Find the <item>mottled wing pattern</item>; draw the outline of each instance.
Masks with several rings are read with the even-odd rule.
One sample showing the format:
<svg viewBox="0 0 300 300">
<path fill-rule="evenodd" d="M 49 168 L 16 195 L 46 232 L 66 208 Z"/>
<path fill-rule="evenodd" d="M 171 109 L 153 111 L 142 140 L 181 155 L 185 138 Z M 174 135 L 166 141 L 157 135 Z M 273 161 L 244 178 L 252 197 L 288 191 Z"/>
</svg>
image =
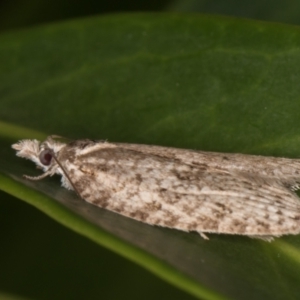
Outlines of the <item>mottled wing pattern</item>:
<svg viewBox="0 0 300 300">
<path fill-rule="evenodd" d="M 182 161 L 183 163 L 195 165 L 204 164 L 210 167 L 214 167 L 228 171 L 241 171 L 246 172 L 260 176 L 279 178 L 281 182 L 296 189 L 300 182 L 300 159 L 294 159 L 278 157 L 273 157 L 254 155 L 250 155 L 235 153 L 230 153 L 210 152 L 181 149 L 167 147 L 143 145 L 129 144 L 116 144 L 126 149 L 134 149 L 139 148 L 144 153 L 165 157 Z"/>
<path fill-rule="evenodd" d="M 186 161 L 175 155 L 171 156 L 159 151 L 140 151 L 138 147 L 123 147 L 107 143 L 92 146 L 85 151 L 78 151 L 78 145 L 71 144 L 66 146 L 58 158 L 63 162 L 63 166 L 82 197 L 87 201 L 129 217 L 151 224 L 175 228 L 186 231 L 208 232 L 266 236 L 279 236 L 286 233 L 293 234 L 299 233 L 300 204 L 297 196 L 287 188 L 284 181 L 277 175 L 263 176 L 235 168 L 225 170 L 207 161 L 199 161 L 194 158 Z"/>
</svg>

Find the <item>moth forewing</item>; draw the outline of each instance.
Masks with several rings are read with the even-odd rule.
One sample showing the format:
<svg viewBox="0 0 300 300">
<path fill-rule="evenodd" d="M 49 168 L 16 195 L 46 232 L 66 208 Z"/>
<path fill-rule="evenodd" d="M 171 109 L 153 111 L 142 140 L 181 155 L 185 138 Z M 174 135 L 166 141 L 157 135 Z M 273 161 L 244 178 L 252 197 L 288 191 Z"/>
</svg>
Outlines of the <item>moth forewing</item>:
<svg viewBox="0 0 300 300">
<path fill-rule="evenodd" d="M 54 157 L 49 166 L 42 166 L 47 175 L 55 173 L 62 175 L 62 183 L 65 187 L 76 190 L 83 199 L 91 203 L 145 223 L 188 231 L 235 234 L 263 237 L 278 236 L 286 234 L 298 234 L 300 230 L 300 208 L 299 197 L 291 190 L 298 189 L 300 164 L 300 160 L 292 159 L 236 154 L 205 152 L 147 145 L 110 143 L 102 141 L 77 140 L 67 144 L 60 143 L 49 138 L 44 142 L 37 145 L 37 141 L 21 141 L 13 146 L 19 156 L 33 160 L 38 165 L 49 162 L 40 153 L 49 153 L 44 149 L 50 149 Z"/>
</svg>

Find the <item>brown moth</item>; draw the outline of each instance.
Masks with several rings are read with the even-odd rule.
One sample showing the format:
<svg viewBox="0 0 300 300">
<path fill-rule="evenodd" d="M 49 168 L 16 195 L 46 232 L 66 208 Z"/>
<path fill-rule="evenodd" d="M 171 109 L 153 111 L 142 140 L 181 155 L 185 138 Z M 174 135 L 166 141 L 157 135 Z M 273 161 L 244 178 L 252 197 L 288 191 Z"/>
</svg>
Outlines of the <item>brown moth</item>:
<svg viewBox="0 0 300 300">
<path fill-rule="evenodd" d="M 298 234 L 300 230 L 300 202 L 294 191 L 299 189 L 300 175 L 300 159 L 294 159 L 237 154 L 214 153 L 147 145 L 113 143 L 85 139 L 64 143 L 57 141 L 50 136 L 43 143 L 36 140 L 23 140 L 11 146 L 17 151 L 17 155 L 31 160 L 46 173 L 36 177 L 24 176 L 31 180 L 39 180 L 49 175 L 60 174 L 63 187 L 75 190 L 81 198 L 93 204 L 145 223 L 187 231 L 197 231 L 206 239 L 205 233 L 217 233 L 246 235 L 270 240 L 275 236 L 290 234 Z"/>
</svg>

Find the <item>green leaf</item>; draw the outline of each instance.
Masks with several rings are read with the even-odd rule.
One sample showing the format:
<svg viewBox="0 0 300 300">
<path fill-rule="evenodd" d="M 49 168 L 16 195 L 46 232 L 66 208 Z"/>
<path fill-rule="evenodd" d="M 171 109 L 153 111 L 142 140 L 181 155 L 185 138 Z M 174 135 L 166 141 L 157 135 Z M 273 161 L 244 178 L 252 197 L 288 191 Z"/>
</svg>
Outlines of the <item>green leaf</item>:
<svg viewBox="0 0 300 300">
<path fill-rule="evenodd" d="M 25 298 L 10 294 L 2 293 L 0 291 L 0 299 L 3 300 L 28 300 L 30 300 L 26 298 L 26 299 Z"/>
<path fill-rule="evenodd" d="M 196 12 L 210 14 L 216 14 L 233 16 L 247 18 L 251 18 L 260 20 L 264 20 L 294 24 L 299 24 L 300 12 L 300 2 L 297 0 L 289 0 L 288 5 L 283 5 L 282 0 L 266 0 L 262 1 L 256 0 L 249 1 L 229 0 L 225 1 L 221 0 L 174 0 L 168 6 L 169 11 Z"/>
<path fill-rule="evenodd" d="M 207 299 L 268 299 L 297 298 L 299 286 L 300 240 L 298 236 L 288 236 L 269 243 L 240 236 L 210 235 L 210 241 L 205 241 L 196 234 L 149 226 L 88 204 L 60 186 L 58 178 L 49 178 L 35 183 L 21 178 L 22 174 L 37 175 L 32 163 L 16 158 L 9 145 L 18 138 L 43 138 L 46 134 L 57 134 L 73 138 L 85 138 L 106 139 L 110 141 L 142 143 L 217 151 L 296 157 L 299 149 L 299 90 L 300 30 L 295 27 L 225 18 L 194 15 L 141 14 L 137 15 L 120 15 L 81 20 L 3 34 L 0 38 L 0 112 L 1 124 L 0 189 L 31 204 L 66 226 L 98 243 L 143 266 L 162 278 L 195 296 Z"/>
</svg>

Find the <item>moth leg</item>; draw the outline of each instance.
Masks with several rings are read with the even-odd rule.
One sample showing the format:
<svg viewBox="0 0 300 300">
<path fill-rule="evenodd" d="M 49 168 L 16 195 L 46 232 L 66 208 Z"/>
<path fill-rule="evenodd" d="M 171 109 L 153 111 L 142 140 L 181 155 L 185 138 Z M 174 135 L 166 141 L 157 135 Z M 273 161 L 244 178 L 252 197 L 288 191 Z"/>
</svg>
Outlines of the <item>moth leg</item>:
<svg viewBox="0 0 300 300">
<path fill-rule="evenodd" d="M 203 239 L 208 240 L 209 240 L 209 237 L 205 234 L 202 232 L 198 232 Z"/>
<path fill-rule="evenodd" d="M 52 171 L 48 172 L 50 171 L 43 173 L 42 175 L 36 176 L 23 175 L 23 177 L 29 180 L 35 181 L 40 180 L 48 176 L 52 176 L 53 175 Z"/>
<path fill-rule="evenodd" d="M 57 168 L 56 166 L 52 166 L 52 167 L 48 169 L 49 170 L 44 173 L 38 176 L 35 176 L 23 175 L 23 177 L 29 180 L 35 181 L 40 180 L 48 176 L 50 176 L 50 177 L 54 175 Z M 37 166 L 38 169 L 42 169 L 41 167 Z M 54 158 L 56 161 L 55 157 Z"/>
<path fill-rule="evenodd" d="M 263 236 L 255 235 L 249 235 L 250 238 L 256 239 L 260 239 L 264 241 L 270 242 L 274 240 L 274 236 L 268 235 Z"/>
<path fill-rule="evenodd" d="M 290 187 L 291 191 L 295 191 L 294 192 L 299 190 L 300 188 L 300 184 L 298 183 L 295 184 Z"/>
</svg>

